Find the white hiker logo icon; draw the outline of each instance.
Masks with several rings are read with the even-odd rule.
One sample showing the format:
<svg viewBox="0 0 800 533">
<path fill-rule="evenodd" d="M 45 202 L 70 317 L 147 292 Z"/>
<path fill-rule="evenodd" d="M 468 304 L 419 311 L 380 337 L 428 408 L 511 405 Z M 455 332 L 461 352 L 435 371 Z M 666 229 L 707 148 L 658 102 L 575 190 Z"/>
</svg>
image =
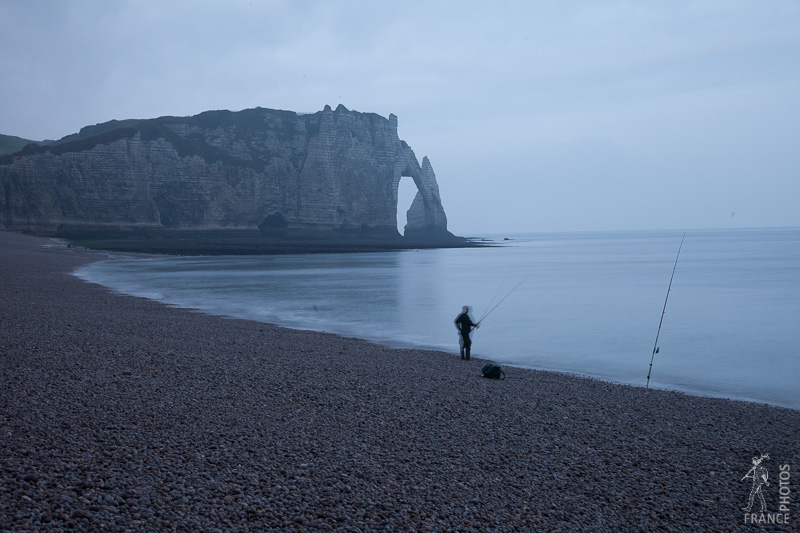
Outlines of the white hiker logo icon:
<svg viewBox="0 0 800 533">
<path fill-rule="evenodd" d="M 768 478 L 769 474 L 767 468 L 761 465 L 763 459 L 769 459 L 769 455 L 763 454 L 759 457 L 753 457 L 752 462 L 753 466 L 742 479 L 742 481 L 750 477 L 753 480 L 747 507 L 742 508 L 747 512 L 751 511 L 755 497 L 758 496 L 761 504 L 761 512 L 766 512 L 766 504 L 762 489 L 764 485 L 769 486 Z"/>
</svg>

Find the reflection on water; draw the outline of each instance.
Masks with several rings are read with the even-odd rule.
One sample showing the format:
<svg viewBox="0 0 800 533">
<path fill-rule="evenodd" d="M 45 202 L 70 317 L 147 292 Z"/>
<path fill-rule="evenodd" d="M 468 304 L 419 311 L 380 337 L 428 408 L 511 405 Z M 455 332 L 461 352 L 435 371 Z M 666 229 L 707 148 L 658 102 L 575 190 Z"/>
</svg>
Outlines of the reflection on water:
<svg viewBox="0 0 800 533">
<path fill-rule="evenodd" d="M 77 275 L 119 291 L 211 313 L 276 323 L 293 328 L 327 331 L 399 346 L 418 346 L 458 353 L 458 338 L 452 322 L 463 305 L 472 305 L 476 320 L 491 311 L 473 337 L 473 355 L 513 365 L 571 372 L 644 386 L 658 323 L 682 232 L 620 232 L 518 235 L 501 248 L 429 250 L 379 253 L 277 256 L 183 257 L 107 261 L 80 268 Z M 800 319 L 800 229 L 688 232 L 678 263 L 653 368 L 651 386 L 754 400 L 800 408 L 800 367 L 792 333 Z"/>
</svg>

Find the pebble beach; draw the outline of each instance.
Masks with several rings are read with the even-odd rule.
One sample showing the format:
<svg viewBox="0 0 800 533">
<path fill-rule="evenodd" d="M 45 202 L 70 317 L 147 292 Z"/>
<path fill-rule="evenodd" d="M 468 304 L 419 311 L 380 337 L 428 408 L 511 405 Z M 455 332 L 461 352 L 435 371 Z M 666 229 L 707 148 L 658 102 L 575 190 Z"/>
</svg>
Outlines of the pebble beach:
<svg viewBox="0 0 800 533">
<path fill-rule="evenodd" d="M 0 232 L 0 531 L 799 531 L 800 410 L 635 387 L 551 372 L 506 367 L 503 382 L 480 377 L 485 360 L 463 361 L 454 353 L 390 348 L 356 339 L 209 315 L 112 292 L 74 277 L 71 272 L 80 265 L 109 258 L 107 253 L 68 247 L 64 241 Z M 753 482 L 745 478 L 754 455 L 769 454 L 770 485 L 764 488 L 768 525 L 744 512 Z M 789 490 L 785 513 L 779 505 L 783 487 Z M 791 473 L 782 486 L 780 472 Z"/>
</svg>

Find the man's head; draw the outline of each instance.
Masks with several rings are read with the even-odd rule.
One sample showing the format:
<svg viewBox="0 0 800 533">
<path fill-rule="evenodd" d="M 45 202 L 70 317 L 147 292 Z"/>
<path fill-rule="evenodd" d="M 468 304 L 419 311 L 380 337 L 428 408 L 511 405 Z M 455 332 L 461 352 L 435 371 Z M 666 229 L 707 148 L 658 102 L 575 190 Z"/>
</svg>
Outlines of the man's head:
<svg viewBox="0 0 800 533">
<path fill-rule="evenodd" d="M 468 313 L 470 309 L 468 305 L 467 307 L 466 305 L 462 307 L 462 311 L 465 313 Z"/>
</svg>

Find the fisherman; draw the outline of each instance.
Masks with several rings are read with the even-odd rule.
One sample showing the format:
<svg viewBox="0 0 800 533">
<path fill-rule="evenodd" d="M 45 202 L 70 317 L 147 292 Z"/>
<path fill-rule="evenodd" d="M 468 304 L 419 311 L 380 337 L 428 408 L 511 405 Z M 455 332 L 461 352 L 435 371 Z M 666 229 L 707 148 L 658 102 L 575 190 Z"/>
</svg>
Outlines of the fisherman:
<svg viewBox="0 0 800 533">
<path fill-rule="evenodd" d="M 470 313 L 470 306 L 462 306 L 462 313 L 458 315 L 454 321 L 455 326 L 458 330 L 460 334 L 460 349 L 461 359 L 470 360 L 471 340 L 470 335 L 471 331 L 479 326 L 480 322 L 474 324 L 469 313 Z"/>
</svg>

